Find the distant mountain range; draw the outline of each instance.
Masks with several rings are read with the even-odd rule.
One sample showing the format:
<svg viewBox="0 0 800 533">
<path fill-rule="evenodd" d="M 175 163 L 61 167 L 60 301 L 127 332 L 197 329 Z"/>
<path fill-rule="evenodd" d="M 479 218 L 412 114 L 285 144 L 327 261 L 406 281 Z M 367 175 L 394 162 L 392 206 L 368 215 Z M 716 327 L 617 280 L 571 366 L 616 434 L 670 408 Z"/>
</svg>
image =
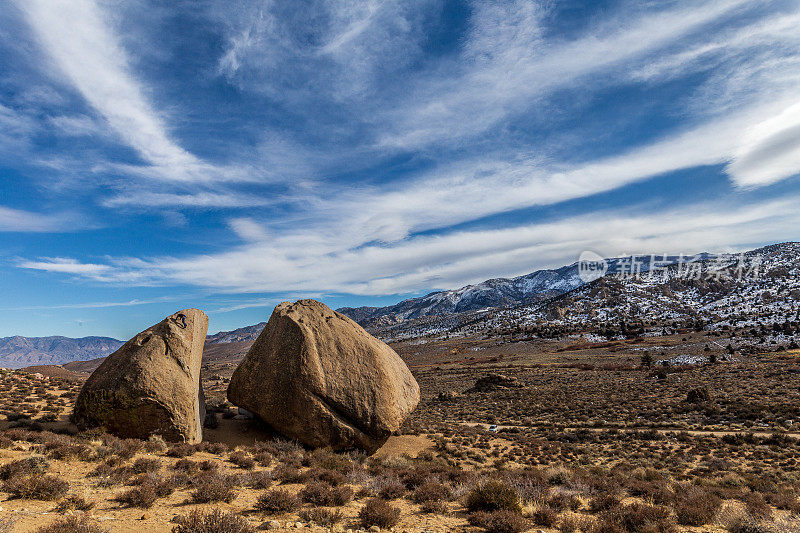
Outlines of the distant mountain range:
<svg viewBox="0 0 800 533">
<path fill-rule="evenodd" d="M 533 303 L 508 307 L 410 319 L 390 325 L 372 327 L 370 332 L 388 341 L 443 335 L 477 335 L 532 331 L 543 325 L 563 331 L 599 331 L 625 323 L 649 324 L 655 327 L 679 323 L 703 324 L 706 329 L 713 331 L 725 331 L 731 328 L 747 328 L 759 332 L 759 337 L 776 346 L 787 345 L 800 340 L 796 331 L 800 331 L 800 243 L 790 242 L 765 247 L 736 256 L 702 254 L 691 264 L 668 263 L 663 269 L 643 270 L 643 275 L 633 276 L 606 275 L 562 294 Z"/>
<path fill-rule="evenodd" d="M 337 309 L 363 326 L 377 328 L 386 327 L 412 319 L 440 316 L 500 307 L 512 307 L 540 302 L 568 292 L 582 286 L 584 282 L 579 275 L 579 263 L 578 262 L 553 270 L 539 270 L 532 273 L 513 278 L 495 278 L 473 285 L 468 285 L 458 289 L 433 292 L 425 296 L 404 300 L 394 305 L 383 307 L 362 307 L 354 308 L 346 307 Z M 604 259 L 608 269 L 607 274 L 619 273 L 624 268 L 628 258 Z M 652 256 L 637 257 L 637 269 L 643 272 L 649 271 Z M 655 257 L 660 265 L 673 264 L 679 260 L 678 256 Z M 697 260 L 707 259 L 714 256 L 706 252 L 693 257 Z"/>
<path fill-rule="evenodd" d="M 266 325 L 266 322 L 262 322 L 257 324 L 240 328 L 230 331 L 217 333 L 217 334 L 206 336 L 206 344 L 226 344 L 238 342 L 254 341 Z"/>
<path fill-rule="evenodd" d="M 42 365 L 62 365 L 70 362 L 76 371 L 80 371 L 81 363 L 105 357 L 120 348 L 125 342 L 114 338 L 102 337 L 69 338 L 60 336 L 44 337 L 31 337 L 13 336 L 0 339 L 0 367 L 9 368 L 19 368 Z M 210 345 L 254 341 L 267 323 L 264 322 L 234 330 L 207 336 L 205 344 Z M 92 363 L 90 367 L 97 366 Z"/>
<path fill-rule="evenodd" d="M 668 267 L 672 277 L 667 281 L 637 279 L 618 281 L 615 275 L 630 268 L 631 257 L 604 259 L 607 269 L 605 277 L 588 283 L 581 278 L 579 262 L 553 270 L 541 270 L 514 278 L 498 278 L 452 290 L 439 291 L 384 307 L 342 308 L 338 310 L 386 339 L 426 335 L 439 330 L 457 328 L 461 322 L 478 320 L 473 315 L 486 315 L 485 311 L 501 311 L 504 320 L 527 322 L 565 319 L 571 321 L 596 321 L 618 316 L 651 316 L 661 318 L 699 314 L 729 314 L 757 309 L 762 313 L 769 313 L 772 307 L 754 306 L 753 302 L 791 301 L 783 305 L 790 312 L 796 312 L 795 302 L 800 300 L 800 243 L 783 243 L 748 252 L 748 256 L 764 259 L 764 278 L 736 283 L 709 283 L 705 281 L 687 281 L 674 274 L 681 257 L 654 257 L 660 267 Z M 24 337 L 0 338 L 0 366 L 15 368 L 27 366 L 70 363 L 77 369 L 83 361 L 104 357 L 119 348 L 124 343 L 116 339 L 101 337 L 74 339 L 63 337 L 28 338 Z M 266 324 L 261 323 L 207 336 L 207 346 L 241 345 L 255 340 Z M 637 269 L 641 272 L 656 271 L 649 256 L 637 256 Z M 721 256 L 705 253 L 692 257 L 696 261 L 708 265 Z"/>
<path fill-rule="evenodd" d="M 113 338 L 92 336 L 80 338 L 70 338 L 61 336 L 41 337 L 31 337 L 13 336 L 0 339 L 0 367 L 17 368 L 35 365 L 51 364 L 57 365 L 81 359 L 91 359 L 105 356 L 117 350 L 124 342 Z"/>
</svg>

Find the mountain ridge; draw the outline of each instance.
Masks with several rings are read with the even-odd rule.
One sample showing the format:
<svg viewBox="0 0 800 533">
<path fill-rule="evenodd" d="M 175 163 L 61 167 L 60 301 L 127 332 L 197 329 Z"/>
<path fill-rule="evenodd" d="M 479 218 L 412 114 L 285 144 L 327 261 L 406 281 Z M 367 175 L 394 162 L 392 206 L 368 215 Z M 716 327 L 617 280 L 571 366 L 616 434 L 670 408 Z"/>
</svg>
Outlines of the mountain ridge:
<svg viewBox="0 0 800 533">
<path fill-rule="evenodd" d="M 402 337 L 450 327 L 460 321 L 462 316 L 496 310 L 511 316 L 516 308 L 528 308 L 526 319 L 552 320 L 559 314 L 567 313 L 576 318 L 590 312 L 593 307 L 603 308 L 607 302 L 593 301 L 585 290 L 601 290 L 617 299 L 637 297 L 643 310 L 652 307 L 660 301 L 662 308 L 668 301 L 645 285 L 633 282 L 615 285 L 611 274 L 623 272 L 630 257 L 605 259 L 608 267 L 603 283 L 586 283 L 580 278 L 578 262 L 555 269 L 544 269 L 513 278 L 495 278 L 456 289 L 432 292 L 424 296 L 404 300 L 390 306 L 347 308 L 337 309 L 385 339 L 393 338 L 395 332 L 403 332 Z M 0 366 L 20 367 L 47 364 L 69 364 L 77 368 L 112 353 L 124 342 L 107 337 L 85 337 L 81 339 L 72 339 L 65 337 L 15 337 L 0 338 Z M 260 323 L 206 336 L 206 344 L 210 346 L 231 344 L 236 346 L 255 340 L 267 322 Z M 788 242 L 770 245 L 744 253 L 766 255 L 783 254 L 782 264 L 794 264 L 791 259 L 800 253 L 800 243 Z M 702 261 L 709 261 L 722 256 L 703 252 L 692 257 Z M 649 272 L 651 265 L 647 256 L 635 256 L 644 260 L 639 264 L 642 272 Z M 79 348 L 79 341 L 106 341 L 91 348 Z M 678 256 L 663 257 L 663 264 L 671 266 L 678 264 Z M 684 298 L 692 296 L 689 292 L 679 290 L 675 293 Z M 73 346 L 72 352 L 66 353 L 69 346 Z"/>
<path fill-rule="evenodd" d="M 579 273 L 579 261 L 554 269 L 542 269 L 512 278 L 491 278 L 480 283 L 467 285 L 457 289 L 434 291 L 424 296 L 403 300 L 393 305 L 382 307 L 345 307 L 337 309 L 363 326 L 377 328 L 395 325 L 407 320 L 433 316 L 452 315 L 464 312 L 501 307 L 512 307 L 540 302 L 569 292 L 585 284 Z M 634 256 L 603 258 L 607 266 L 607 275 L 621 271 L 624 267 L 625 261 Z M 659 255 L 635 256 L 640 259 L 638 266 L 643 272 L 649 271 L 651 261 Z M 680 256 L 662 256 L 662 262 L 672 264 L 679 260 Z M 716 256 L 707 252 L 703 252 L 691 257 L 701 260 Z"/>
</svg>

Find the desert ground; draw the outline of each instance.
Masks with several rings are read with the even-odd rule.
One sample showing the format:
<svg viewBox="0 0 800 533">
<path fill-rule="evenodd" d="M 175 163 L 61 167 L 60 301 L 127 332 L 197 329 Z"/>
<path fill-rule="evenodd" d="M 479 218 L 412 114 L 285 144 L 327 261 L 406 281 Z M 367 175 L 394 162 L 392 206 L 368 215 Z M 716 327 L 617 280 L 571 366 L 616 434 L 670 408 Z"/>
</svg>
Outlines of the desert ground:
<svg viewBox="0 0 800 533">
<path fill-rule="evenodd" d="M 239 342 L 207 350 L 204 359 L 204 385 L 211 416 L 200 445 L 119 439 L 99 431 L 79 432 L 69 421 L 72 404 L 87 374 L 79 365 L 4 371 L 0 377 L 0 531 L 137 531 L 247 531 L 267 529 L 435 531 L 658 532 L 680 531 L 781 532 L 800 531 L 800 473 L 800 351 L 786 350 L 742 354 L 728 348 L 726 341 L 703 332 L 684 331 L 669 335 L 599 342 L 587 334 L 549 339 L 520 339 L 485 336 L 419 339 L 393 344 L 421 385 L 422 401 L 402 430 L 373 455 L 304 449 L 245 417 L 224 400 L 230 374 L 249 346 Z"/>
</svg>

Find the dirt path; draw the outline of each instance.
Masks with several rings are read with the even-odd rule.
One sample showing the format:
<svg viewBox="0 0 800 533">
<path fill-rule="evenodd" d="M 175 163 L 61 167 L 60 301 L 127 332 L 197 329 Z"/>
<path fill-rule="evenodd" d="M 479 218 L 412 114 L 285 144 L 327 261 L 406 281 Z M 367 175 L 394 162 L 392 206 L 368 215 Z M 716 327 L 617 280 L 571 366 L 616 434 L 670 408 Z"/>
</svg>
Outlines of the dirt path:
<svg viewBox="0 0 800 533">
<path fill-rule="evenodd" d="M 779 431 L 766 431 L 762 430 L 758 431 L 746 430 L 688 430 L 680 428 L 633 428 L 599 427 L 584 428 L 578 427 L 564 427 L 564 431 L 571 431 L 586 430 L 594 432 L 600 432 L 610 430 L 615 430 L 628 432 L 641 431 L 647 431 L 654 429 L 661 434 L 674 433 L 683 433 L 696 436 L 708 436 L 721 437 L 726 435 L 751 434 L 758 437 L 770 437 Z M 491 424 L 469 421 L 460 421 L 461 424 L 471 427 L 481 427 L 488 430 Z M 538 429 L 538 426 L 497 425 L 498 429 Z M 786 432 L 781 434 L 793 438 L 800 439 L 800 432 Z"/>
</svg>

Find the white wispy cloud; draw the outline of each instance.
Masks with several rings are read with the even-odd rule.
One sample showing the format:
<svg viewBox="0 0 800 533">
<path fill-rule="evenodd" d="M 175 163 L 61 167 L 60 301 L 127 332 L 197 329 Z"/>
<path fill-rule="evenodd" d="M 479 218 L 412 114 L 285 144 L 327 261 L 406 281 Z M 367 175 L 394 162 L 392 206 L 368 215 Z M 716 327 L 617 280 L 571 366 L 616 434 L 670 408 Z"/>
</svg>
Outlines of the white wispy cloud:
<svg viewBox="0 0 800 533">
<path fill-rule="evenodd" d="M 136 150 L 151 166 L 148 172 L 153 177 L 182 181 L 209 180 L 214 167 L 200 160 L 177 144 L 171 137 L 165 119 L 147 98 L 146 90 L 132 72 L 128 56 L 113 31 L 102 8 L 93 0 L 22 0 L 16 4 L 25 14 L 37 38 L 55 66 L 120 137 L 125 142 Z"/>
<path fill-rule="evenodd" d="M 161 193 L 148 190 L 136 190 L 119 194 L 102 200 L 102 205 L 110 208 L 126 206 L 147 209 L 169 206 L 192 207 L 214 207 L 237 208 L 258 207 L 275 203 L 275 199 L 266 198 L 262 196 L 220 192 L 172 193 Z"/>
<path fill-rule="evenodd" d="M 93 302 L 54 305 L 38 305 L 0 308 L 0 310 L 8 311 L 21 310 L 47 310 L 70 309 L 98 309 L 120 307 L 129 307 L 154 304 L 179 300 L 184 296 L 170 296 L 160 298 L 140 300 L 141 299 L 134 299 L 123 301 L 115 301 Z"/>
<path fill-rule="evenodd" d="M 0 232 L 19 232 L 42 233 L 72 232 L 86 227 L 79 221 L 77 216 L 70 214 L 64 214 L 50 215 L 9 208 L 0 206 Z"/>
<path fill-rule="evenodd" d="M 405 149 L 427 147 L 433 143 L 452 142 L 454 137 L 472 136 L 483 132 L 511 114 L 520 112 L 535 105 L 541 96 L 560 87 L 571 86 L 580 78 L 593 74 L 604 75 L 616 69 L 630 68 L 629 63 L 659 48 L 675 44 L 682 38 L 741 8 L 754 5 L 744 0 L 706 1 L 645 14 L 634 20 L 621 16 L 573 40 L 559 43 L 544 42 L 541 37 L 541 18 L 544 13 L 533 2 L 521 1 L 513 2 L 514 12 L 504 4 L 499 8 L 493 3 L 479 9 L 473 21 L 470 43 L 466 48 L 463 73 L 443 80 L 437 76 L 422 82 L 418 89 L 410 92 L 409 103 L 390 112 L 389 132 L 380 139 L 381 144 Z"/>
<path fill-rule="evenodd" d="M 548 3 L 530 1 L 474 2 L 467 29 L 454 51 L 402 70 L 421 57 L 425 4 L 392 2 L 313 2 L 298 14 L 277 1 L 214 3 L 217 22 L 224 20 L 227 48 L 218 61 L 219 82 L 263 99 L 304 124 L 290 141 L 279 130 L 293 126 L 264 124 L 261 144 L 236 148 L 236 164 L 214 164 L 182 149 L 143 81 L 139 80 L 101 5 L 90 0 L 19 0 L 20 7 L 54 65 L 103 120 L 65 113 L 48 120 L 64 132 L 86 132 L 103 121 L 144 158 L 145 166 L 101 161 L 93 168 L 132 179 L 94 200 L 105 209 L 159 212 L 163 207 L 219 209 L 232 237 L 213 254 L 152 257 L 143 247 L 127 257 L 84 263 L 74 258 L 41 258 L 20 263 L 20 267 L 120 284 L 191 284 L 219 291 L 394 293 L 455 286 L 501 274 L 511 275 L 573 261 L 576 251 L 591 247 L 611 254 L 652 250 L 693 251 L 796 238 L 795 198 L 765 201 L 748 190 L 792 177 L 800 171 L 800 110 L 796 87 L 800 80 L 800 11 L 796 5 L 740 0 L 655 3 L 603 15 L 567 38 L 550 33 Z M 736 204 L 704 203 L 653 214 L 623 209 L 494 230 L 454 231 L 449 228 L 506 212 L 590 197 L 671 172 L 708 166 L 723 168 L 736 188 Z M 586 139 L 580 124 L 553 134 L 565 144 L 505 129 L 510 122 L 528 120 L 550 132 L 550 97 L 561 90 L 576 95 L 569 111 L 579 118 L 583 105 L 604 90 L 669 83 L 696 75 L 701 80 L 674 99 L 669 93 L 647 141 Z M 0 123 L 19 128 L 33 127 L 26 117 L 0 105 Z M 393 175 L 397 154 L 417 159 Z M 232 182 L 278 182 L 286 187 L 276 189 Z M 629 117 L 620 115 L 616 131 L 623 131 Z M 219 311 L 242 309 L 234 303 Z"/>
<path fill-rule="evenodd" d="M 538 268 L 572 263 L 578 251 L 586 249 L 601 250 L 609 255 L 625 253 L 649 253 L 653 250 L 690 253 L 702 250 L 739 249 L 748 244 L 791 239 L 800 222 L 800 213 L 791 208 L 800 198 L 793 197 L 750 205 L 734 205 L 722 202 L 695 204 L 656 213 L 643 210 L 625 212 L 621 210 L 595 212 L 546 223 L 524 225 L 502 229 L 462 231 L 443 235 L 414 237 L 391 245 L 373 244 L 345 250 L 334 250 L 312 232 L 299 232 L 267 242 L 249 242 L 228 251 L 183 258 L 155 258 L 132 264 L 86 265 L 84 273 L 74 263 L 63 259 L 44 262 L 40 268 L 62 268 L 69 273 L 82 273 L 86 278 L 113 281 L 138 279 L 142 283 L 152 281 L 180 283 L 233 292 L 332 292 L 362 294 L 390 294 L 414 291 L 421 287 L 450 288 L 496 276 L 499 264 L 507 275 L 523 274 Z"/>
<path fill-rule="evenodd" d="M 735 152 L 732 161 L 727 167 L 727 171 L 740 186 L 760 186 L 770 184 L 783 179 L 800 174 L 800 102 L 788 107 L 779 113 L 751 127 L 745 134 L 740 145 Z"/>
<path fill-rule="evenodd" d="M 52 257 L 50 258 L 43 258 L 33 261 L 23 261 L 18 264 L 20 268 L 46 271 L 48 272 L 94 276 L 113 270 L 110 266 L 101 264 L 83 263 L 71 258 L 66 258 Z"/>
</svg>

